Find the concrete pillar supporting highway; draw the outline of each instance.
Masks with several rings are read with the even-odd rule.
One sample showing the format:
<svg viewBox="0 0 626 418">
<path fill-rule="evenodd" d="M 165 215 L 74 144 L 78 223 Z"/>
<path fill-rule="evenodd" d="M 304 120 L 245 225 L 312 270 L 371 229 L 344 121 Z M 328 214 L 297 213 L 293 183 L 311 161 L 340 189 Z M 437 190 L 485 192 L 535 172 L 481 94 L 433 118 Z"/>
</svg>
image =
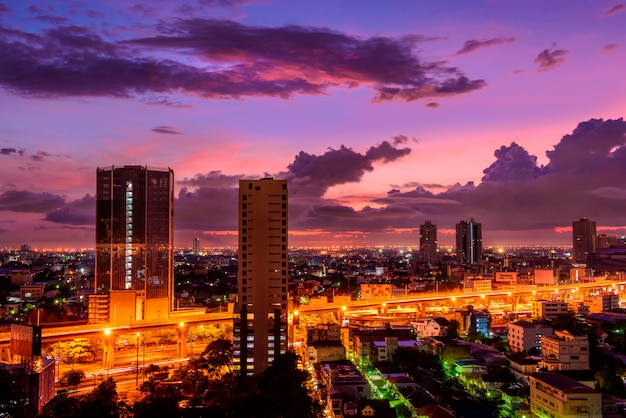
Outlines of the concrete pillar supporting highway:
<svg viewBox="0 0 626 418">
<path fill-rule="evenodd" d="M 512 311 L 514 312 L 518 312 L 521 298 L 522 296 L 519 294 L 518 294 L 512 298 L 511 303 Z"/>
<path fill-rule="evenodd" d="M 177 355 L 179 358 L 183 358 L 187 357 L 187 343 L 189 331 L 189 327 L 185 324 L 181 322 L 176 329 L 177 333 Z"/>
<path fill-rule="evenodd" d="M 9 362 L 10 362 L 11 358 L 11 353 L 10 346 L 6 346 L 8 347 L 3 347 L 1 348 L 0 361 Z"/>
<path fill-rule="evenodd" d="M 102 342 L 103 348 L 103 366 L 107 371 L 108 375 L 108 370 L 114 366 L 115 358 L 115 350 L 114 352 L 116 336 L 112 333 L 110 329 L 105 329 Z"/>
</svg>

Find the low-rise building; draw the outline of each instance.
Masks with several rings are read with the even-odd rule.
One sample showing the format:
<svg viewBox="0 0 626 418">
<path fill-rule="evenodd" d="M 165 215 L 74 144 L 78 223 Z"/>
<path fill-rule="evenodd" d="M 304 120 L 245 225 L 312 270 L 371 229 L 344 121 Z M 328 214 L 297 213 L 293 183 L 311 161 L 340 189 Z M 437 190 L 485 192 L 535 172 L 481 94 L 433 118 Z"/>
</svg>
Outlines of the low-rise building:
<svg viewBox="0 0 626 418">
<path fill-rule="evenodd" d="M 589 369 L 589 343 L 587 335 L 574 335 L 565 330 L 556 330 L 554 336 L 542 336 L 542 366 L 550 371 L 561 370 L 585 370 Z"/>
<path fill-rule="evenodd" d="M 568 310 L 567 302 L 558 300 L 536 300 L 532 302 L 532 311 L 531 315 L 533 319 L 553 319 L 562 314 L 567 314 Z"/>
<path fill-rule="evenodd" d="M 589 313 L 598 313 L 606 311 L 610 311 L 618 309 L 620 306 L 619 298 L 619 294 L 610 292 L 605 292 L 607 293 L 598 294 L 584 298 L 584 304 L 589 307 Z"/>
<path fill-rule="evenodd" d="M 32 285 L 24 285 L 20 286 L 20 299 L 23 301 L 35 301 L 39 299 L 44 296 L 45 292 L 45 283 L 36 283 Z"/>
<path fill-rule="evenodd" d="M 554 418 L 579 417 L 602 418 L 602 393 L 594 389 L 555 372 L 543 372 L 534 374 L 530 378 L 530 406 L 532 415 L 539 418 Z"/>
<path fill-rule="evenodd" d="M 450 326 L 450 322 L 446 318 L 442 317 L 427 317 L 423 318 L 419 318 L 412 322 L 411 323 L 416 333 L 420 338 L 437 336 L 444 337 L 447 335 L 448 327 Z"/>
<path fill-rule="evenodd" d="M 550 326 L 534 322 L 519 320 L 521 321 L 512 322 L 507 324 L 508 334 L 508 342 L 511 350 L 515 352 L 529 352 L 532 348 L 541 351 L 541 338 L 545 335 L 553 335 L 553 330 Z"/>
<path fill-rule="evenodd" d="M 346 357 L 346 353 L 345 348 L 341 342 L 342 341 L 335 341 L 331 340 L 329 341 L 316 341 L 308 344 L 307 346 L 308 358 L 311 363 L 344 360 Z"/>
</svg>

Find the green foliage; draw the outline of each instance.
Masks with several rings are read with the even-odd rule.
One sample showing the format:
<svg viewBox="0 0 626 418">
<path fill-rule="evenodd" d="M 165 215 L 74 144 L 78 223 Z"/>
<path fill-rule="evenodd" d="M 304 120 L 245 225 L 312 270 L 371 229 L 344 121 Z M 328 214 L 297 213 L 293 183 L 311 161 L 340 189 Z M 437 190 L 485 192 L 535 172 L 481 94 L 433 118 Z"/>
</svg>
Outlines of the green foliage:
<svg viewBox="0 0 626 418">
<path fill-rule="evenodd" d="M 619 397 L 623 397 L 625 395 L 624 384 L 622 376 L 620 372 L 616 370 L 604 369 L 605 370 L 596 371 L 594 375 L 597 381 L 595 388 L 605 393 L 609 393 Z"/>
<path fill-rule="evenodd" d="M 180 416 L 177 400 L 173 398 L 161 397 L 146 399 L 134 403 L 132 410 L 135 418 L 170 417 L 176 417 Z"/>
<path fill-rule="evenodd" d="M 417 374 L 419 369 L 423 369 L 433 373 L 437 378 L 442 378 L 444 374 L 440 358 L 433 354 L 412 349 L 406 348 L 398 348 L 394 356 L 394 363 L 412 375 Z"/>
<path fill-rule="evenodd" d="M 96 357 L 97 352 L 101 351 L 101 345 L 96 342 L 94 338 L 77 338 L 69 341 L 60 341 L 52 344 L 45 350 L 47 354 L 53 357 L 58 356 L 62 364 L 72 365 L 78 362 L 89 360 Z"/>
<path fill-rule="evenodd" d="M 90 393 L 83 398 L 80 404 L 80 417 L 99 418 L 118 417 L 117 398 L 117 390 L 115 381 L 110 377 L 102 382 Z"/>
<path fill-rule="evenodd" d="M 458 320 L 454 319 L 452 319 L 451 321 L 450 319 L 450 324 L 448 327 L 447 332 L 447 336 L 451 338 L 458 338 L 458 332 L 460 328 L 460 324 Z"/>
<path fill-rule="evenodd" d="M 72 369 L 63 373 L 59 380 L 59 384 L 63 387 L 77 387 L 80 383 L 85 377 L 84 371 L 80 369 Z"/>
<path fill-rule="evenodd" d="M 208 373 L 215 375 L 216 374 L 221 374 L 225 368 L 230 373 L 232 373 L 232 344 L 230 340 L 220 338 L 213 341 L 206 347 L 201 356 L 206 362 L 206 366 Z"/>
</svg>

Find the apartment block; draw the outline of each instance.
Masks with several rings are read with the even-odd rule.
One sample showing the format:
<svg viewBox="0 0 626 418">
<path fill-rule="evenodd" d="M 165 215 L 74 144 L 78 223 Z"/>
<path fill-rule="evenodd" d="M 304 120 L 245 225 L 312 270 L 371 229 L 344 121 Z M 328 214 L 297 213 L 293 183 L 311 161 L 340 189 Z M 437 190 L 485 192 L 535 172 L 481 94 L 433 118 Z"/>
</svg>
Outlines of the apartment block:
<svg viewBox="0 0 626 418">
<path fill-rule="evenodd" d="M 511 350 L 515 352 L 528 352 L 533 348 L 540 351 L 542 346 L 541 341 L 542 337 L 553 335 L 553 331 L 552 327 L 538 323 L 526 321 L 515 321 L 507 324 L 508 332 L 508 340 Z"/>
</svg>

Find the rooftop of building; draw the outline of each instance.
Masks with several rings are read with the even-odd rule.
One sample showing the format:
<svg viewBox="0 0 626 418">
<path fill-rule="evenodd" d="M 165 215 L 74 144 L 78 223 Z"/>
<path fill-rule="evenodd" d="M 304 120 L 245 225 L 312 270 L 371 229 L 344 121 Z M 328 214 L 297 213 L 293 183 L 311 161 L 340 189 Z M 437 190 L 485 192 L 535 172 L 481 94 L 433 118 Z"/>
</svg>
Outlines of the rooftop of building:
<svg viewBox="0 0 626 418">
<path fill-rule="evenodd" d="M 532 377 L 565 393 L 600 393 L 599 391 L 568 377 L 560 373 L 552 372 L 541 372 L 539 373 L 534 373 Z"/>
<path fill-rule="evenodd" d="M 523 320 L 518 320 L 520 321 L 511 322 L 510 325 L 514 325 L 517 326 L 524 328 L 534 328 L 538 326 L 545 328 L 551 328 L 550 326 L 543 324 L 535 322 Z"/>
</svg>

